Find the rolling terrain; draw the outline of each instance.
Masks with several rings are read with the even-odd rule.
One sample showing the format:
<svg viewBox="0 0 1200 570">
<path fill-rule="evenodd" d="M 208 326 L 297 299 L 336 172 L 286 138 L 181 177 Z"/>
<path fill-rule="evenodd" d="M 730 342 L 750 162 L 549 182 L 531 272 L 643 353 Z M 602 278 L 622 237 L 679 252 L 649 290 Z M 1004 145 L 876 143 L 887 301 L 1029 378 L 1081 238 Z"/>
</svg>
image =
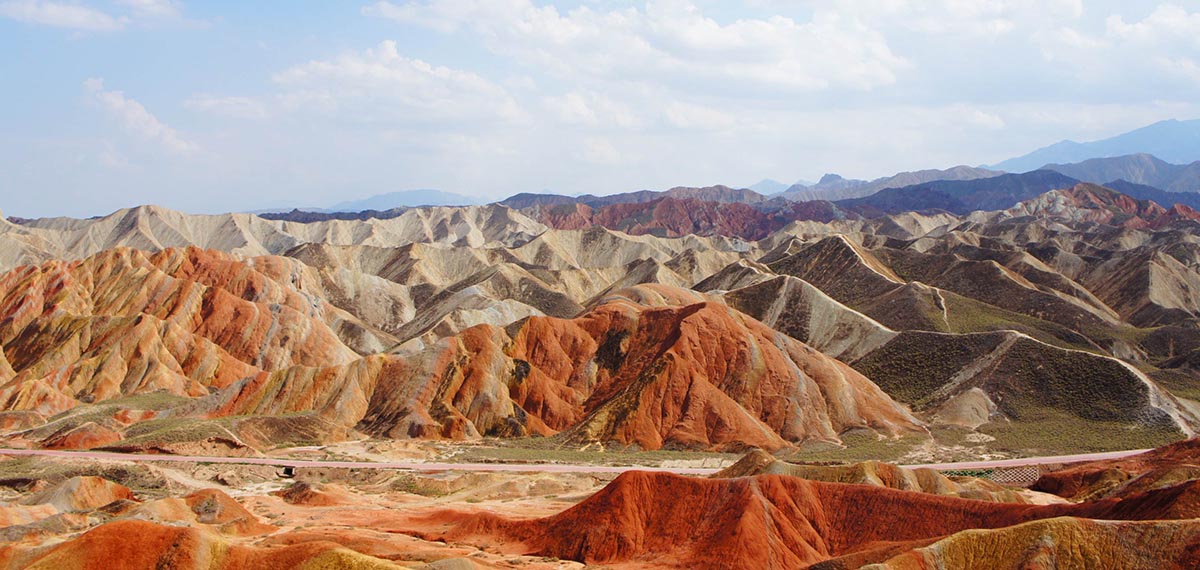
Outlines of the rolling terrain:
<svg viewBox="0 0 1200 570">
<path fill-rule="evenodd" d="M 87 220 L 22 220 L 0 223 L 0 437 L 5 447 L 35 451 L 90 450 L 95 456 L 5 456 L 0 462 L 0 568 L 107 567 L 115 557 L 131 566 L 441 568 L 717 567 L 882 568 L 1117 564 L 1137 568 L 1189 568 L 1198 561 L 1196 433 L 1200 425 L 1200 215 L 1191 206 L 1147 200 L 1172 194 L 1131 184 L 1131 194 L 1041 171 L 955 181 L 920 182 L 845 201 L 794 202 L 720 187 L 634 194 L 593 202 L 542 196 L 527 204 L 417 208 L 340 216 L 310 213 L 312 221 L 233 214 L 202 217 L 146 206 Z M 1083 457 L 1019 459 L 1164 446 L 1145 454 L 1066 465 Z M 959 472 L 896 465 L 1001 459 Z M 1033 469 L 1032 488 L 1013 487 L 1004 474 Z M 375 463 L 402 468 L 351 470 L 344 466 Z"/>
<path fill-rule="evenodd" d="M 1037 172 L 885 190 L 864 200 L 938 192 L 1001 204 L 1033 192 L 1032 198 L 993 211 L 900 213 L 829 220 L 767 220 L 762 203 L 708 202 L 696 197 L 737 196 L 730 188 L 681 189 L 629 203 L 534 206 L 536 212 L 566 208 L 583 217 L 546 224 L 504 205 L 412 209 L 395 218 L 298 223 L 245 215 L 195 216 L 147 206 L 89 220 L 49 219 L 6 224 L 0 238 L 11 245 L 8 263 L 32 262 L 0 275 L 1 413 L 13 443 L 59 448 L 185 449 L 189 444 L 255 451 L 288 431 L 326 442 L 355 437 L 466 439 L 501 437 L 640 448 L 815 450 L 885 441 L 892 454 L 934 458 L 965 453 L 1066 453 L 1153 445 L 1192 435 L 1200 424 L 1197 381 L 1198 213 L 1183 205 L 1162 206 L 1094 185 L 1078 184 L 1055 173 Z M 1084 429 L 1091 438 L 1045 439 L 1036 435 Z"/>
</svg>

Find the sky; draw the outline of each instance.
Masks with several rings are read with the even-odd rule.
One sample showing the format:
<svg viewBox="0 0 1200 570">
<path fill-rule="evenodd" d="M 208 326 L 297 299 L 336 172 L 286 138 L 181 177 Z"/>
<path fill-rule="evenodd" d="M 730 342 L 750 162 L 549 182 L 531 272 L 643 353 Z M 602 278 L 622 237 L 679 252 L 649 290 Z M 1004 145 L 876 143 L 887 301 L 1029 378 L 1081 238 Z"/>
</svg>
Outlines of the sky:
<svg viewBox="0 0 1200 570">
<path fill-rule="evenodd" d="M 137 204 L 156 204 L 197 213 L 330 204 L 403 189 L 434 188 L 493 200 L 519 192 L 594 193 L 719 184 L 744 187 L 767 177 L 788 183 L 832 173 L 867 179 L 908 170 L 994 163 L 1064 139 L 1095 141 L 1163 119 L 1200 119 L 1200 2 L 1041 0 L 656 0 L 651 2 L 494 0 L 184 2 L 180 0 L 0 0 L 0 210 L 22 217 L 100 215 Z"/>
</svg>

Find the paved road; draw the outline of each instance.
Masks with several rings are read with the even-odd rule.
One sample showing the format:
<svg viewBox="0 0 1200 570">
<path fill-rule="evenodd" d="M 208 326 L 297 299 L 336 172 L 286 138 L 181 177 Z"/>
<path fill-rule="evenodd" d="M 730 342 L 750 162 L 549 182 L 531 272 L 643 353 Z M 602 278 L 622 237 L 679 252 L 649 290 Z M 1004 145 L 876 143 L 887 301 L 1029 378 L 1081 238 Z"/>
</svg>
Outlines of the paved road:
<svg viewBox="0 0 1200 570">
<path fill-rule="evenodd" d="M 633 466 L 550 464 L 484 463 L 435 463 L 404 461 L 398 462 L 370 462 L 303 460 L 262 457 L 220 457 L 155 454 L 132 454 L 108 452 L 0 449 L 0 455 L 53 457 L 79 459 L 96 459 L 143 462 L 194 462 L 261 465 L 301 468 L 393 469 L 423 471 L 480 471 L 503 472 L 558 472 L 581 473 L 618 473 L 635 470 L 640 471 L 668 472 L 689 475 L 705 475 L 716 473 L 718 469 L 690 468 L 660 468 Z"/>
<path fill-rule="evenodd" d="M 926 468 L 941 470 L 969 470 L 1047 464 L 1061 464 L 1124 458 L 1150 451 L 1149 449 L 1134 450 L 1057 456 L 1050 456 L 986 461 L 909 465 L 905 467 Z"/>
<path fill-rule="evenodd" d="M 222 457 L 116 453 L 110 452 L 0 449 L 0 455 L 19 456 L 30 456 L 146 462 L 195 462 L 262 465 L 299 468 L 304 467 L 319 468 L 390 469 L 424 471 L 540 472 L 577 473 L 619 473 L 631 470 L 674 473 L 689 475 L 707 475 L 717 472 L 717 469 L 695 468 L 661 468 L 632 466 L 490 463 L 430 463 L 406 461 L 394 462 L 320 461 L 262 457 Z M 1112 452 L 972 462 L 908 465 L 906 466 L 942 470 L 969 470 L 1044 464 L 1071 463 L 1129 457 L 1149 450 L 1132 450 Z"/>
</svg>

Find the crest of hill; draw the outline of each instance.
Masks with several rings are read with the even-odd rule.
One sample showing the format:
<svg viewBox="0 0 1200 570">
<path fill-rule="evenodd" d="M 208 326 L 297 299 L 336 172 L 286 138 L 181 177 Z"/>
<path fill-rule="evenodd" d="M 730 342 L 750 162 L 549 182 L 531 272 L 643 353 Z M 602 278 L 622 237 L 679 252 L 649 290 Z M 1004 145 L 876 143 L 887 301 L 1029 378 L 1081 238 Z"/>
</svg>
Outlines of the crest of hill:
<svg viewBox="0 0 1200 570">
<path fill-rule="evenodd" d="M 1123 180 L 1114 180 L 1103 184 L 1103 186 L 1141 200 L 1151 200 L 1165 206 L 1181 204 L 1194 209 L 1200 208 L 1200 193 L 1190 192 L 1171 192 L 1152 187 Z"/>
<path fill-rule="evenodd" d="M 545 226 L 514 210 L 501 206 L 411 208 L 392 219 L 334 220 L 308 223 L 268 220 L 249 214 L 191 215 L 155 206 L 141 206 L 94 219 L 47 218 L 0 226 L 0 242 L 5 252 L 4 259 L 12 259 L 16 264 L 37 263 L 50 259 L 79 259 L 114 247 L 130 247 L 150 251 L 193 245 L 248 256 L 281 254 L 303 243 L 323 243 L 331 245 L 367 245 L 388 246 L 416 242 L 478 247 L 503 245 L 514 246 L 526 242 L 547 230 Z"/>
</svg>

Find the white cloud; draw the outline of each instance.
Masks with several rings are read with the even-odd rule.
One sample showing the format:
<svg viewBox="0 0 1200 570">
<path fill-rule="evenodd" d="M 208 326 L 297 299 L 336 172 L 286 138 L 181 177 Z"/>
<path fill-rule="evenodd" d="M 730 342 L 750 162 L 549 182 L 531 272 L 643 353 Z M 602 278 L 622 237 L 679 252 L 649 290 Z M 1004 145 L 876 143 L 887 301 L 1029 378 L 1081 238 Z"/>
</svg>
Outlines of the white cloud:
<svg viewBox="0 0 1200 570">
<path fill-rule="evenodd" d="M 99 78 L 90 78 L 83 83 L 86 92 L 119 122 L 125 131 L 148 141 L 157 143 L 170 152 L 181 155 L 188 155 L 200 150 L 197 145 L 185 139 L 175 130 L 159 120 L 137 101 L 127 97 L 123 92 L 114 90 L 105 90 L 103 80 Z"/>
<path fill-rule="evenodd" d="M 120 31 L 135 25 L 150 25 L 166 22 L 186 22 L 194 24 L 203 23 L 184 20 L 182 3 L 177 0 L 113 0 L 113 4 L 124 8 L 125 14 L 115 14 L 74 1 L 34 0 L 9 0 L 0 2 L 0 16 L 27 23 L 83 31 Z"/>
<path fill-rule="evenodd" d="M 331 60 L 316 60 L 287 69 L 273 76 L 273 81 L 287 90 L 281 97 L 285 107 L 295 110 L 308 108 L 331 113 L 346 107 L 354 113 L 354 119 L 364 121 L 383 120 L 409 122 L 452 121 L 514 121 L 523 117 L 524 113 L 513 97 L 502 87 L 474 73 L 438 66 L 400 55 L 395 42 L 390 40 L 359 53 L 348 53 Z"/>
<path fill-rule="evenodd" d="M 117 17 L 99 10 L 76 4 L 37 0 L 17 0 L 0 3 L 0 16 L 27 23 L 79 30 L 92 31 L 115 31 L 123 28 L 131 21 L 125 16 Z"/>
<path fill-rule="evenodd" d="M 1171 3 L 1158 5 L 1151 14 L 1140 22 L 1127 23 L 1122 16 L 1117 14 L 1111 15 L 1105 20 L 1108 36 L 1124 41 L 1159 44 L 1179 42 L 1195 47 L 1200 47 L 1200 12 L 1190 12 L 1182 6 Z"/>
<path fill-rule="evenodd" d="M 957 109 L 965 123 L 975 126 L 987 129 L 996 130 L 1004 128 L 1007 125 L 1002 117 L 994 113 L 972 108 Z"/>
<path fill-rule="evenodd" d="M 717 130 L 727 129 L 737 125 L 738 121 L 734 115 L 720 110 L 705 106 L 677 101 L 667 105 L 664 111 L 665 118 L 669 124 L 675 127 L 684 129 Z"/>
<path fill-rule="evenodd" d="M 218 96 L 207 94 L 197 94 L 184 101 L 184 106 L 191 110 L 198 111 L 220 116 L 245 119 L 259 119 L 266 118 L 269 114 L 264 104 L 254 98 L 237 96 Z"/>
<path fill-rule="evenodd" d="M 584 6 L 561 13 L 553 6 L 536 7 L 530 0 L 475 1 L 433 0 L 398 5 L 383 0 L 364 9 L 367 14 L 443 31 L 470 30 L 493 51 L 545 69 L 564 78 L 598 78 L 692 85 L 723 82 L 804 92 L 839 87 L 866 91 L 893 83 L 909 63 L 892 52 L 883 35 L 850 14 L 819 10 L 810 22 L 800 22 L 781 16 L 720 24 L 691 3 L 678 0 L 648 2 L 643 9 L 629 8 L 600 11 Z"/>
<path fill-rule="evenodd" d="M 897 27 L 924 33 L 970 37 L 975 36 L 994 37 L 1014 32 L 1022 28 L 1037 27 L 1045 22 L 1063 19 L 1078 20 L 1084 13 L 1083 0 L 826 0 L 817 2 L 819 8 L 849 14 L 866 21 L 879 23 L 882 27 Z"/>
<path fill-rule="evenodd" d="M 1127 87 L 1142 85 L 1154 90 L 1163 90 L 1163 80 L 1181 81 L 1200 87 L 1200 76 L 1196 72 L 1200 59 L 1200 11 L 1191 11 L 1176 3 L 1165 3 L 1157 6 L 1141 20 L 1127 21 L 1123 15 L 1116 13 L 1106 16 L 1102 30 L 1091 33 L 1068 27 L 1035 36 L 1045 59 L 1066 65 L 1065 71 L 1093 83 L 1109 83 L 1118 77 Z"/>
<path fill-rule="evenodd" d="M 587 162 L 600 165 L 615 165 L 620 163 L 623 159 L 622 154 L 609 139 L 601 137 L 587 137 L 582 142 L 582 148 L 578 157 Z"/>
<path fill-rule="evenodd" d="M 145 18 L 178 18 L 182 16 L 182 8 L 181 3 L 171 0 L 118 0 L 117 3 L 130 9 L 134 17 Z"/>
<path fill-rule="evenodd" d="M 562 96 L 551 96 L 544 99 L 545 106 L 551 111 L 558 120 L 571 125 L 600 126 L 613 126 L 621 128 L 632 129 L 640 127 L 643 121 L 634 110 L 627 105 L 611 98 L 594 92 L 571 91 Z"/>
</svg>

